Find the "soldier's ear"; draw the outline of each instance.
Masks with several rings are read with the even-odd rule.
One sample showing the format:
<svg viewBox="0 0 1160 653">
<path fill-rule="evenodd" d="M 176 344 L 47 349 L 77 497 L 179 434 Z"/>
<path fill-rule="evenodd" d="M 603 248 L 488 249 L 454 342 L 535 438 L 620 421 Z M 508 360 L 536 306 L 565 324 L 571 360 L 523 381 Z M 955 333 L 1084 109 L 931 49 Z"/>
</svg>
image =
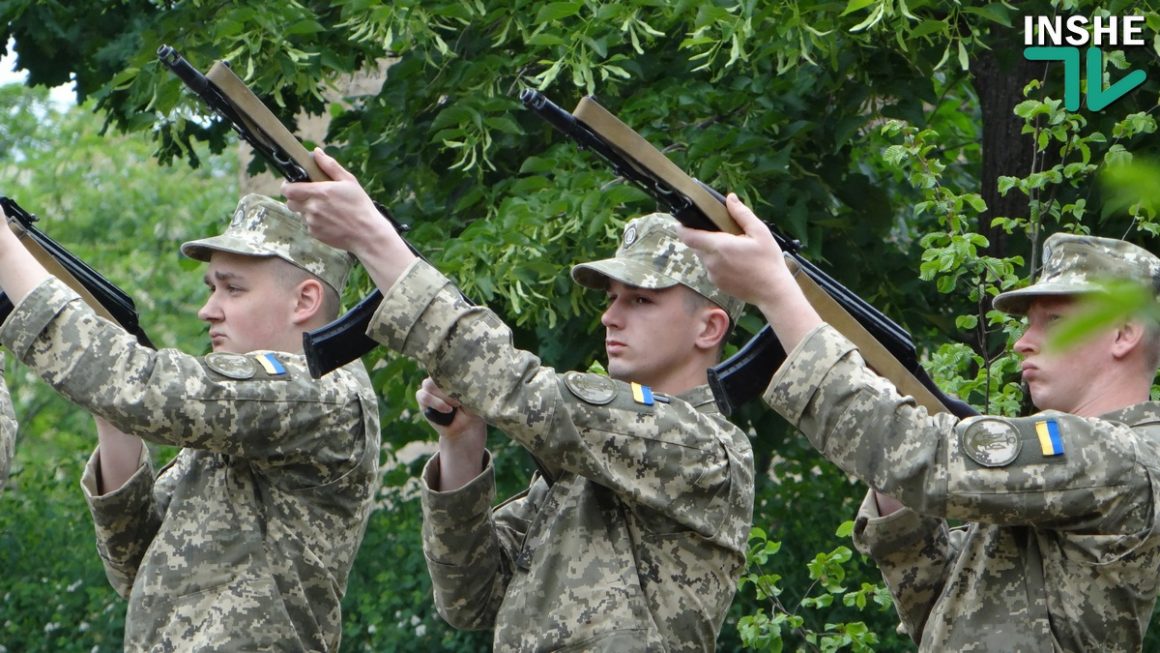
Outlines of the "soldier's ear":
<svg viewBox="0 0 1160 653">
<path fill-rule="evenodd" d="M 1125 322 L 1117 329 L 1115 339 L 1112 346 L 1112 355 L 1119 360 L 1132 352 L 1142 347 L 1146 331 L 1143 323 L 1138 320 L 1133 319 Z"/>
<path fill-rule="evenodd" d="M 701 330 L 696 341 L 697 347 L 709 350 L 716 350 L 729 333 L 730 320 L 727 312 L 713 303 L 703 309 Z"/>
<path fill-rule="evenodd" d="M 323 309 L 325 290 L 321 281 L 315 278 L 307 278 L 299 283 L 295 289 L 295 305 L 292 320 L 295 325 L 302 325 L 315 318 Z"/>
</svg>

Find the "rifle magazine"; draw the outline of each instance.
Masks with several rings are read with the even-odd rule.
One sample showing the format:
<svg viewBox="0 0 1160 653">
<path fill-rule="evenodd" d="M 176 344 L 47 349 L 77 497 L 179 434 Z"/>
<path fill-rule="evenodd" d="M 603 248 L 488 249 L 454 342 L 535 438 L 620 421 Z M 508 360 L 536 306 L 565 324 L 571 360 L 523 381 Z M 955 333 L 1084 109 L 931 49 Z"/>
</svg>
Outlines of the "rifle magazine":
<svg viewBox="0 0 1160 653">
<path fill-rule="evenodd" d="M 318 378 L 359 358 L 376 347 L 378 343 L 366 335 L 371 319 L 382 300 L 382 293 L 376 290 L 369 294 L 356 306 L 333 322 L 303 334 L 303 350 L 310 373 L 313 378 Z"/>
<path fill-rule="evenodd" d="M 776 371 L 786 359 L 787 354 L 770 326 L 766 325 L 763 329 L 731 357 L 707 370 L 709 383 L 719 410 L 726 416 L 731 415 L 737 408 L 762 395 Z"/>
</svg>

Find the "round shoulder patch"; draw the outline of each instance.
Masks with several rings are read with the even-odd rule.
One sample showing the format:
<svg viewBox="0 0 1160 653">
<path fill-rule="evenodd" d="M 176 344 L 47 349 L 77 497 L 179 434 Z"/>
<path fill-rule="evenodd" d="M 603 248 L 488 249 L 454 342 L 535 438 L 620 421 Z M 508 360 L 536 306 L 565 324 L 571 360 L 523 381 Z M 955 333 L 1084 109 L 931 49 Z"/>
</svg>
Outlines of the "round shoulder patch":
<svg viewBox="0 0 1160 653">
<path fill-rule="evenodd" d="M 565 386 L 577 397 L 587 403 L 594 405 L 602 405 L 610 403 L 616 396 L 617 390 L 615 382 L 609 378 L 594 374 L 586 374 L 572 371 L 565 374 L 564 379 Z"/>
<path fill-rule="evenodd" d="M 252 378 L 256 373 L 256 362 L 246 355 L 221 352 L 213 352 L 203 357 L 207 368 L 227 378 L 238 380 L 244 380 Z"/>
<path fill-rule="evenodd" d="M 1022 442 L 1016 427 L 1005 420 L 992 417 L 982 417 L 974 420 L 960 432 L 960 446 L 963 453 L 978 464 L 987 467 L 1001 467 L 1012 463 L 1020 453 Z"/>
</svg>

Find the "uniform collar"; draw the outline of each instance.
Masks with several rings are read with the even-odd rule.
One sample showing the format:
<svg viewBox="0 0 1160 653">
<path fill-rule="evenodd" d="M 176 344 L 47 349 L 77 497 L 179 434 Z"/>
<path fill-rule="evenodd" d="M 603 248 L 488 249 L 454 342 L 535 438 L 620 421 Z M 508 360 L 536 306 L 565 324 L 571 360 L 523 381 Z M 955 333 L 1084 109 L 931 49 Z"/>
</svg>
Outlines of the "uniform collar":
<svg viewBox="0 0 1160 653">
<path fill-rule="evenodd" d="M 1122 423 L 1132 427 L 1147 423 L 1160 423 L 1160 402 L 1149 401 L 1136 404 L 1100 415 L 1099 418 L 1104 420 Z"/>
<path fill-rule="evenodd" d="M 705 414 L 719 414 L 719 410 L 712 393 L 710 386 L 706 384 L 695 387 L 676 396 L 678 398 L 690 404 L 699 412 Z"/>
</svg>

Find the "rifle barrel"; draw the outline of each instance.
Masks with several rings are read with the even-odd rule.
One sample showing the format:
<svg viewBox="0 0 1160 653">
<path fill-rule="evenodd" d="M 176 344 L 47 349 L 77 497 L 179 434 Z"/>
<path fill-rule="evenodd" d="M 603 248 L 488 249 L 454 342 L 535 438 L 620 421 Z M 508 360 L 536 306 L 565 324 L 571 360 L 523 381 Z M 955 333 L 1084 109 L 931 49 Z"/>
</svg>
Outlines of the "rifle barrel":
<svg viewBox="0 0 1160 653">
<path fill-rule="evenodd" d="M 203 74 L 194 67 L 172 47 L 168 45 L 161 45 L 157 51 L 158 58 L 194 92 L 204 98 L 213 91 L 210 83 Z"/>
</svg>

